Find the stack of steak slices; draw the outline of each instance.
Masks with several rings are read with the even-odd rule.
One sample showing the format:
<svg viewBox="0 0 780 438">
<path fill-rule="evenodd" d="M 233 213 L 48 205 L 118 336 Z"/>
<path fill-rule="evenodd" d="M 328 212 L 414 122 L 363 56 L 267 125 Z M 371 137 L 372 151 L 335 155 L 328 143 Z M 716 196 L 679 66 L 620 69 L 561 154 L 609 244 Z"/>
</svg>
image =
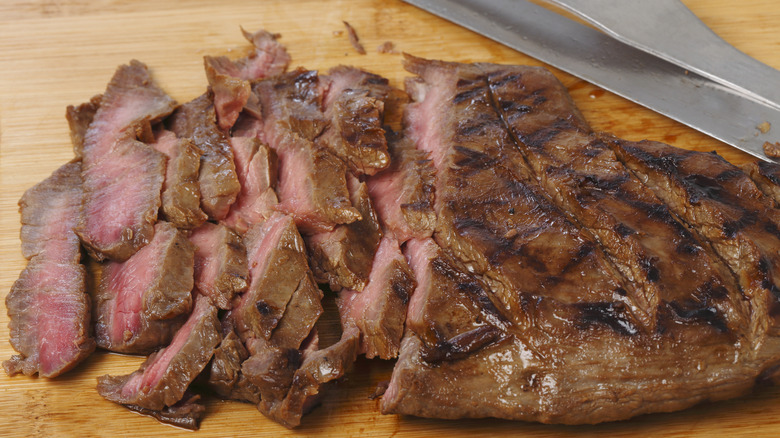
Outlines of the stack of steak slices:
<svg viewBox="0 0 780 438">
<path fill-rule="evenodd" d="M 204 412 L 197 389 L 204 386 L 220 397 L 255 404 L 260 412 L 287 427 L 296 427 L 333 382 L 343 377 L 358 355 L 398 360 L 381 403 L 382 412 L 441 418 L 494 417 L 574 424 L 616 420 L 744 394 L 757 382 L 772 379 L 780 361 L 777 321 L 780 292 L 780 166 L 764 163 L 747 164 L 744 172 L 718 157 L 647 142 L 629 142 L 592 131 L 559 82 L 546 70 L 533 67 L 450 63 L 405 57 L 407 96 L 380 77 L 353 67 L 336 66 L 324 74 L 300 68 L 286 72 L 290 58 L 272 33 L 243 33 L 254 48 L 245 58 L 204 57 L 208 92 L 179 106 L 155 84 L 144 65 L 136 61 L 119 68 L 103 94 L 67 111 L 76 158 L 26 193 L 21 201 L 23 253 L 31 261 L 7 298 L 12 344 L 21 354 L 4 363 L 7 372 L 55 376 L 75 366 L 97 346 L 115 352 L 150 355 L 140 369 L 128 375 L 99 377 L 98 392 L 105 398 L 165 422 L 196 429 Z M 322 333 L 323 299 L 336 299 L 342 331 Z M 403 113 L 403 128 L 396 133 L 386 126 L 389 116 Z M 80 263 L 79 239 L 89 255 L 86 269 Z"/>
</svg>

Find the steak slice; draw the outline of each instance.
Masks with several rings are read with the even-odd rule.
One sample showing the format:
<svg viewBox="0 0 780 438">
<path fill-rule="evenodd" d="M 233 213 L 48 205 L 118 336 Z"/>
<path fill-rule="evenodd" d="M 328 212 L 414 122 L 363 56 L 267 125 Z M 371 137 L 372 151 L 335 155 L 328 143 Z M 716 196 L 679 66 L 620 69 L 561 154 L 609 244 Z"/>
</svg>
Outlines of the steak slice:
<svg viewBox="0 0 780 438">
<path fill-rule="evenodd" d="M 753 181 L 759 189 L 763 192 L 765 196 L 772 200 L 776 208 L 780 208 L 780 165 L 775 163 L 761 160 L 744 164 L 742 169 Z"/>
<path fill-rule="evenodd" d="M 306 238 L 306 243 L 309 249 L 310 261 L 316 280 L 323 283 L 327 282 L 333 290 L 346 288 L 359 291 L 363 289 L 369 280 L 373 260 L 382 236 L 382 231 L 365 183 L 360 182 L 350 175 L 348 179 L 348 187 L 352 205 L 356 207 L 362 218 L 356 222 L 337 226 L 333 231 L 315 234 Z"/>
<path fill-rule="evenodd" d="M 125 262 L 109 262 L 102 266 L 100 278 L 93 296 L 93 322 L 98 346 L 114 352 L 145 354 L 167 344 L 184 322 L 192 307 L 194 247 L 181 232 L 167 222 L 158 222 L 155 226 L 155 239 Z"/>
<path fill-rule="evenodd" d="M 339 293 L 338 304 L 343 330 L 347 331 L 350 327 L 356 327 L 360 332 L 360 345 L 358 351 L 370 358 L 379 357 L 383 359 L 397 358 L 403 333 L 408 303 L 416 284 L 414 275 L 400 250 L 398 241 L 390 237 L 384 236 L 374 257 L 368 283 L 362 292 L 345 289 Z"/>
<path fill-rule="evenodd" d="M 383 127 L 384 111 L 384 102 L 392 92 L 388 80 L 379 76 L 353 67 L 339 66 L 331 69 L 322 80 L 325 91 L 323 102 L 324 116 L 330 123 L 316 142 L 327 148 L 335 155 L 345 162 L 350 170 L 357 175 L 372 175 L 390 166 L 390 156 L 387 150 L 387 144 Z"/>
<path fill-rule="evenodd" d="M 73 161 L 56 170 L 51 176 L 26 191 L 19 202 L 22 222 L 22 254 L 30 260 L 12 287 L 5 300 L 9 321 L 9 340 L 14 349 L 20 353 L 2 363 L 8 376 L 22 372 L 26 375 L 38 374 L 44 377 L 55 377 L 69 370 L 89 355 L 96 346 L 89 329 L 90 303 L 85 291 L 86 271 L 80 263 L 81 254 L 78 239 L 73 230 L 78 220 L 82 198 L 81 181 L 81 162 Z"/>
<path fill-rule="evenodd" d="M 744 293 L 749 300 L 753 331 L 752 346 L 760 346 L 768 330 L 776 331 L 780 291 L 780 213 L 773 206 L 773 202 L 762 193 L 745 173 L 716 154 L 684 150 L 656 142 L 629 142 L 605 136 L 605 141 L 615 152 L 622 162 L 679 215 L 707 239 L 715 250 L 736 275 Z"/>
<path fill-rule="evenodd" d="M 198 182 L 201 195 L 201 208 L 211 219 L 218 220 L 224 219 L 235 200 L 240 190 L 240 186 L 236 172 L 233 156 L 229 141 L 225 133 L 220 130 L 216 123 L 216 115 L 212 98 L 206 93 L 191 101 L 180 106 L 165 123 L 179 138 L 189 138 L 202 152 Z"/>
<path fill-rule="evenodd" d="M 207 297 L 199 296 L 196 300 L 193 312 L 168 346 L 153 354 L 144 362 L 139 370 L 124 376 L 113 376 L 105 375 L 98 378 L 97 390 L 101 396 L 116 403 L 157 411 L 174 406 L 182 400 L 188 387 L 209 362 L 221 340 L 221 330 L 216 308 L 212 305 Z"/>
<path fill-rule="evenodd" d="M 278 178 L 277 157 L 275 152 L 256 138 L 242 137 L 232 137 L 230 140 L 234 153 L 237 175 L 241 184 L 241 190 L 227 217 L 221 222 L 241 234 L 246 233 L 251 226 L 264 222 L 273 212 L 274 206 L 278 204 L 278 199 L 274 188 Z"/>
<path fill-rule="evenodd" d="M 227 324 L 228 333 L 224 335 L 226 326 L 223 321 L 223 337 L 221 343 L 214 353 L 214 358 L 210 366 L 208 384 L 221 398 L 239 400 L 257 404 L 260 400 L 260 391 L 255 385 L 251 383 L 242 370 L 242 366 L 249 357 L 249 353 L 238 336 L 233 329 L 232 325 Z"/>
<path fill-rule="evenodd" d="M 125 405 L 129 410 L 152 417 L 163 423 L 192 430 L 197 430 L 205 412 L 205 406 L 199 403 L 200 396 L 186 392 L 181 401 L 171 406 L 167 406 L 160 410 L 153 410 L 134 405 Z"/>
<path fill-rule="evenodd" d="M 102 100 L 102 95 L 97 95 L 92 97 L 89 101 L 76 106 L 70 105 L 66 108 L 66 118 L 69 124 L 71 141 L 77 158 L 81 158 L 83 153 L 84 143 L 85 137 L 89 127 L 93 120 Z"/>
<path fill-rule="evenodd" d="M 548 71 L 540 67 L 506 66 L 480 64 L 480 68 L 485 71 L 495 106 L 509 128 L 525 158 L 554 202 L 562 209 L 571 213 L 581 225 L 591 231 L 620 272 L 635 284 L 638 294 L 632 299 L 648 312 L 641 316 L 652 330 L 665 319 L 658 314 L 671 314 L 672 323 L 702 323 L 748 335 L 749 309 L 732 274 L 709 248 L 704 246 L 688 229 L 673 216 L 668 207 L 622 165 L 609 147 L 597 137 L 589 135 L 589 129 L 571 100 L 564 86 Z"/>
<path fill-rule="evenodd" d="M 388 133 L 388 150 L 391 157 L 389 168 L 373 176 L 366 179 L 370 196 L 373 200 L 377 213 L 386 233 L 392 235 L 402 243 L 412 238 L 424 239 L 431 236 L 436 225 L 436 215 L 434 211 L 435 171 L 431 162 L 424 151 L 416 149 L 414 143 L 405 135 L 394 133 Z"/>
<path fill-rule="evenodd" d="M 209 84 L 214 96 L 214 103 L 219 127 L 225 132 L 233 126 L 244 107 L 252 96 L 250 81 L 280 74 L 285 71 L 290 61 L 289 55 L 284 47 L 276 41 L 279 35 L 272 34 L 262 29 L 252 34 L 242 29 L 245 38 L 254 45 L 254 50 L 246 57 L 233 61 L 224 56 L 215 57 L 205 56 L 204 63 Z"/>
<path fill-rule="evenodd" d="M 326 150 L 315 147 L 313 141 L 320 134 L 327 124 L 320 110 L 321 102 L 317 72 L 299 69 L 291 72 L 257 82 L 253 86 L 253 92 L 257 95 L 262 108 L 263 124 L 263 138 L 279 157 L 279 183 L 277 191 L 280 201 L 276 209 L 292 215 L 303 232 L 310 233 L 332 230 L 335 225 L 354 222 L 360 218 L 360 214 L 350 203 L 346 180 L 346 168 L 343 162 Z"/>
<path fill-rule="evenodd" d="M 171 131 L 163 130 L 157 133 L 155 142 L 152 146 L 167 157 L 165 180 L 162 188 L 161 211 L 164 218 L 178 228 L 185 229 L 194 229 L 207 220 L 207 216 L 200 208 L 200 191 L 198 185 L 198 177 L 202 152 L 188 139 L 180 139 Z"/>
<path fill-rule="evenodd" d="M 247 289 L 248 283 L 248 267 L 246 250 L 241 238 L 235 233 L 222 225 L 207 222 L 191 232 L 190 239 L 195 248 L 194 257 L 194 284 L 200 293 L 210 298 L 213 304 L 221 309 L 230 309 L 233 297 Z"/>
</svg>

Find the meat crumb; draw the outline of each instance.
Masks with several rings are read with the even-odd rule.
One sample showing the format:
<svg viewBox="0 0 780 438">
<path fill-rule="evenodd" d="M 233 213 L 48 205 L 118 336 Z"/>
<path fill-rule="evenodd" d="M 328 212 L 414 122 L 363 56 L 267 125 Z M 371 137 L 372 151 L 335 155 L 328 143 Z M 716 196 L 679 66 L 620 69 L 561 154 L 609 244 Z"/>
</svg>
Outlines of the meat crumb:
<svg viewBox="0 0 780 438">
<path fill-rule="evenodd" d="M 380 53 L 387 54 L 394 54 L 398 53 L 395 49 L 394 43 L 390 41 L 385 41 L 385 42 L 381 44 L 377 47 L 377 51 Z"/>
<path fill-rule="evenodd" d="M 769 122 L 765 121 L 757 125 L 757 129 L 763 134 L 766 134 L 771 129 L 771 125 Z"/>
<path fill-rule="evenodd" d="M 763 145 L 763 149 L 766 156 L 775 159 L 780 158 L 780 142 L 771 143 L 766 141 Z"/>
<path fill-rule="evenodd" d="M 373 394 L 372 394 L 368 397 L 370 400 L 374 400 L 380 397 L 385 393 L 389 386 L 389 381 L 384 380 L 378 383 L 376 388 Z"/>
<path fill-rule="evenodd" d="M 361 43 L 359 42 L 359 38 L 354 28 L 347 22 L 343 21 L 347 31 L 349 40 L 351 44 L 359 54 L 364 55 L 367 53 Z"/>
</svg>

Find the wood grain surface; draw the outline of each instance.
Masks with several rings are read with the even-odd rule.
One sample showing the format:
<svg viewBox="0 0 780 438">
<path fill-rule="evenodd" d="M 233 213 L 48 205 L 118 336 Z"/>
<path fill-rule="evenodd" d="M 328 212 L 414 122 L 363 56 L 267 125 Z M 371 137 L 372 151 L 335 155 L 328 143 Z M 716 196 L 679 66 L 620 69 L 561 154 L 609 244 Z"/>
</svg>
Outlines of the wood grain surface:
<svg viewBox="0 0 780 438">
<path fill-rule="evenodd" d="M 43 179 L 73 156 L 64 114 L 67 104 L 78 104 L 103 91 L 116 66 L 135 58 L 147 63 L 162 86 L 181 103 L 201 94 L 207 85 L 201 62 L 204 54 L 238 57 L 250 49 L 238 30 L 240 25 L 249 30 L 262 28 L 281 33 L 295 64 L 321 70 L 339 64 L 352 64 L 383 75 L 400 87 L 406 74 L 401 67 L 399 54 L 378 54 L 376 47 L 391 40 L 397 49 L 419 56 L 456 61 L 480 61 L 540 65 L 537 61 L 396 0 L 271 1 L 57 0 L 4 0 L 0 5 L 0 297 L 4 297 L 26 263 L 20 254 L 18 200 L 24 191 Z M 390 378 L 391 362 L 359 360 L 354 370 L 304 422 L 301 428 L 291 432 L 265 418 L 252 405 L 211 399 L 207 404 L 207 415 L 197 436 L 472 436 L 476 435 L 569 436 L 780 436 L 780 388 L 758 388 L 750 397 L 704 405 L 682 412 L 644 416 L 624 422 L 594 426 L 566 427 L 494 420 L 446 421 L 380 415 L 377 400 L 369 400 L 377 383 Z M 96 377 L 103 374 L 126 374 L 136 369 L 143 358 L 97 352 L 77 368 L 55 380 L 19 376 L 10 378 L 0 371 L 0 436 L 192 436 L 190 432 L 163 425 L 102 399 L 95 391 Z M 695 131 L 554 69 L 594 128 L 633 140 L 649 139 L 667 142 L 686 149 L 716 150 L 736 164 L 748 160 L 747 156 Z M 741 50 L 780 69 L 780 3 L 775 0 L 685 0 L 686 4 L 721 36 Z M 341 20 L 347 20 L 355 27 L 368 53 L 362 57 L 349 45 Z M 0 311 L 0 360 L 10 357 L 6 311 Z"/>
</svg>

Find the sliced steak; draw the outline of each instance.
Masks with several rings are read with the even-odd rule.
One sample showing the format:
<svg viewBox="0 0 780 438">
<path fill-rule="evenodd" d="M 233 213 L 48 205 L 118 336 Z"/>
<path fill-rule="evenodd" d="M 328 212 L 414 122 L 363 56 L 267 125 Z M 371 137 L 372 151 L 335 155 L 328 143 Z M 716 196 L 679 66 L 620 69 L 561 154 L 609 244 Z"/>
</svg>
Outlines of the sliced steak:
<svg viewBox="0 0 780 438">
<path fill-rule="evenodd" d="M 382 237 L 382 231 L 365 183 L 360 182 L 350 175 L 348 179 L 348 187 L 352 205 L 356 207 L 362 218 L 350 224 L 337 226 L 333 231 L 315 234 L 307 237 L 306 242 L 309 249 L 310 261 L 317 282 L 328 283 L 333 290 L 344 288 L 360 291 L 368 283 L 374 257 Z"/>
<path fill-rule="evenodd" d="M 263 124 L 263 138 L 279 157 L 279 183 L 277 191 L 280 201 L 278 209 L 294 216 L 297 224 L 303 232 L 309 233 L 332 230 L 335 225 L 353 222 L 361 218 L 359 212 L 351 205 L 346 184 L 346 168 L 343 162 L 326 150 L 315 147 L 313 141 L 320 134 L 327 124 L 320 110 L 321 100 L 318 77 L 316 72 L 299 69 L 254 83 L 253 92 L 257 95 L 262 108 Z"/>
<path fill-rule="evenodd" d="M 222 225 L 207 222 L 191 232 L 190 240 L 195 246 L 194 260 L 194 284 L 200 293 L 210 298 L 213 304 L 222 309 L 230 309 L 233 297 L 246 290 L 248 283 L 248 269 L 246 249 L 239 235 Z"/>
<path fill-rule="evenodd" d="M 539 67 L 507 66 L 481 64 L 480 68 L 485 72 L 495 104 L 530 166 L 556 204 L 573 215 L 577 221 L 594 235 L 619 271 L 636 285 L 637 295 L 632 298 L 648 313 L 641 315 L 651 329 L 663 321 L 659 313 L 671 313 L 674 323 L 710 324 L 748 336 L 749 308 L 732 274 L 707 245 L 703 245 L 670 211 L 668 207 L 622 165 L 609 147 L 597 137 L 589 135 L 589 129 L 571 100 L 564 86 L 547 70 Z"/>
<path fill-rule="evenodd" d="M 773 208 L 773 202 L 762 193 L 745 173 L 716 154 L 690 151 L 655 142 L 628 142 L 605 136 L 605 141 L 623 162 L 675 212 L 708 239 L 714 249 L 735 273 L 750 305 L 750 313 L 753 319 L 753 345 L 760 346 L 768 329 L 776 329 L 776 316 L 780 310 L 780 222 L 780 212 Z"/>
<path fill-rule="evenodd" d="M 370 196 L 374 201 L 377 213 L 386 233 L 391 234 L 402 243 L 413 238 L 423 239 L 431 236 L 436 225 L 436 216 L 434 211 L 435 171 L 431 162 L 424 151 L 416 149 L 414 143 L 405 135 L 394 133 L 388 133 L 388 148 L 391 158 L 391 163 L 389 168 L 366 180 Z"/>
<path fill-rule="evenodd" d="M 77 106 L 69 105 L 66 109 L 66 118 L 69 124 L 71 141 L 77 158 L 81 158 L 83 153 L 84 143 L 85 137 L 89 127 L 93 120 L 102 100 L 102 95 L 96 95 L 88 101 Z"/>
<path fill-rule="evenodd" d="M 181 232 L 167 222 L 158 222 L 155 228 L 155 239 L 125 262 L 109 262 L 102 266 L 100 278 L 93 296 L 93 318 L 98 346 L 114 352 L 145 354 L 167 344 L 184 322 L 192 307 L 194 247 Z"/>
<path fill-rule="evenodd" d="M 216 115 L 212 98 L 207 93 L 179 107 L 166 122 L 169 128 L 180 138 L 189 138 L 202 152 L 198 182 L 201 195 L 201 207 L 208 216 L 215 220 L 221 220 L 228 214 L 230 207 L 235 201 L 240 190 L 240 186 L 236 172 L 233 156 L 228 137 L 216 124 Z"/>
<path fill-rule="evenodd" d="M 397 240 L 384 236 L 374 257 L 368 284 L 361 292 L 345 289 L 339 293 L 338 304 L 343 330 L 347 331 L 350 327 L 355 327 L 361 332 L 359 352 L 369 358 L 379 357 L 383 359 L 391 359 L 397 357 L 403 332 L 408 302 L 416 285 L 415 277 L 401 251 Z"/>
<path fill-rule="evenodd" d="M 384 102 L 392 91 L 386 78 L 352 67 L 338 66 L 330 70 L 322 80 L 325 91 L 323 102 L 324 116 L 331 123 L 317 140 L 317 144 L 327 148 L 334 154 L 346 163 L 352 172 L 359 175 L 365 174 L 372 175 L 390 166 L 390 158 L 383 128 L 384 110 Z"/>
<path fill-rule="evenodd" d="M 206 221 L 207 217 L 200 207 L 200 191 L 198 185 L 198 177 L 202 152 L 188 139 L 180 139 L 171 131 L 163 130 L 157 133 L 155 142 L 152 146 L 167 157 L 165 179 L 162 189 L 161 211 L 164 218 L 178 228 L 185 229 L 195 228 Z"/>
<path fill-rule="evenodd" d="M 743 171 L 747 174 L 764 194 L 766 196 L 773 201 L 775 207 L 780 209 L 780 164 L 760 160 L 744 164 L 742 167 Z"/>
<path fill-rule="evenodd" d="M 81 253 L 78 239 L 73 230 L 78 220 L 82 198 L 81 181 L 81 162 L 76 161 L 63 165 L 44 181 L 27 190 L 19 202 L 22 222 L 22 254 L 30 260 L 12 287 L 5 300 L 9 321 L 10 343 L 19 354 L 2 363 L 8 375 L 23 373 L 29 375 L 37 374 L 43 377 L 54 377 L 68 371 L 90 354 L 96 346 L 90 332 L 90 301 L 85 291 L 86 271 L 80 263 Z"/>
<path fill-rule="evenodd" d="M 209 387 L 221 397 L 226 399 L 239 400 L 257 404 L 260 400 L 260 391 L 255 385 L 251 383 L 242 370 L 242 366 L 249 357 L 249 353 L 232 327 L 228 324 L 228 331 L 225 336 L 223 323 L 223 337 L 221 343 L 214 353 L 214 358 L 210 365 L 208 383 Z"/>
<path fill-rule="evenodd" d="M 204 61 L 208 81 L 214 96 L 214 102 L 219 128 L 226 132 L 233 126 L 242 110 L 252 96 L 250 81 L 280 74 L 284 72 L 290 62 L 290 58 L 285 48 L 277 42 L 278 36 L 263 30 L 251 34 L 242 29 L 244 36 L 254 46 L 254 50 L 246 57 L 233 61 L 226 57 L 222 56 L 217 57 L 205 56 Z"/>
<path fill-rule="evenodd" d="M 272 215 L 274 206 L 278 204 L 278 198 L 274 189 L 278 178 L 277 157 L 275 152 L 256 138 L 244 137 L 232 137 L 230 140 L 234 153 L 237 175 L 241 184 L 241 190 L 227 217 L 221 222 L 238 232 L 242 234 L 254 225 L 261 223 Z"/>
<path fill-rule="evenodd" d="M 212 305 L 207 297 L 198 296 L 193 312 L 168 346 L 153 354 L 143 363 L 140 369 L 126 376 L 112 376 L 106 375 L 99 377 L 97 389 L 101 396 L 116 403 L 157 411 L 174 406 L 182 400 L 188 387 L 209 362 L 221 339 L 221 330 L 216 308 Z"/>
<path fill-rule="evenodd" d="M 192 430 L 197 430 L 205 412 L 205 406 L 200 403 L 200 396 L 186 392 L 181 401 L 171 406 L 167 406 L 160 410 L 153 410 L 134 405 L 125 405 L 129 410 L 152 417 L 163 423 Z"/>
</svg>

